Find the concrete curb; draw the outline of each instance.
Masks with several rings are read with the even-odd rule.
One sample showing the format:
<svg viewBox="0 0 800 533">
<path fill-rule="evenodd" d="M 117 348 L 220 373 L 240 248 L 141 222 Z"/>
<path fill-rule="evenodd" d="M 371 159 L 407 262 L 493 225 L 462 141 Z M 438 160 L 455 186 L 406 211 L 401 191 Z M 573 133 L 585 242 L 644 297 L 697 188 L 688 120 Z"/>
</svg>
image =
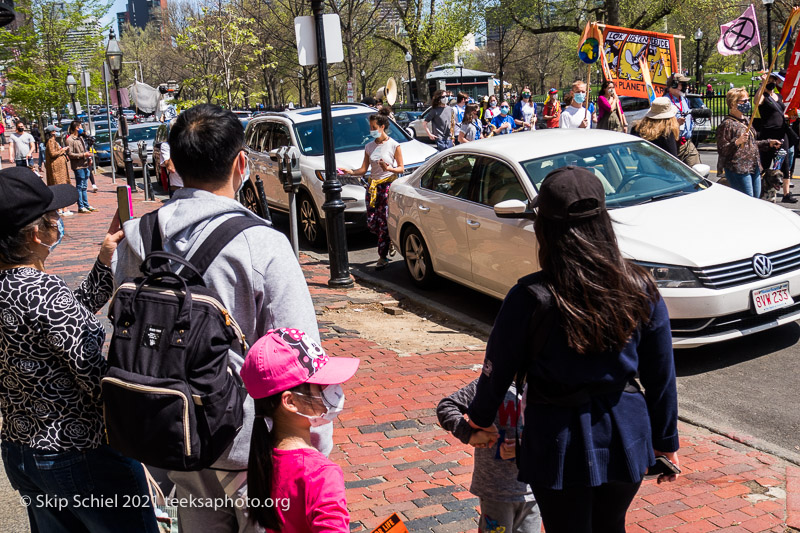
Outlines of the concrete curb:
<svg viewBox="0 0 800 533">
<path fill-rule="evenodd" d="M 786 525 L 796 529 L 800 529 L 800 468 L 793 466 L 787 466 L 786 471 L 786 510 L 787 514 L 786 521 Z"/>
<path fill-rule="evenodd" d="M 470 328 L 479 333 L 488 337 L 491 331 L 491 327 L 465 314 L 441 304 L 429 298 L 414 293 L 401 286 L 394 283 L 351 267 L 351 274 L 356 278 L 365 282 L 370 285 L 376 286 L 382 289 L 397 293 L 418 305 L 432 312 L 443 315 L 459 323 L 463 326 Z M 328 256 L 305 250 L 301 252 L 318 261 L 328 261 Z"/>
</svg>

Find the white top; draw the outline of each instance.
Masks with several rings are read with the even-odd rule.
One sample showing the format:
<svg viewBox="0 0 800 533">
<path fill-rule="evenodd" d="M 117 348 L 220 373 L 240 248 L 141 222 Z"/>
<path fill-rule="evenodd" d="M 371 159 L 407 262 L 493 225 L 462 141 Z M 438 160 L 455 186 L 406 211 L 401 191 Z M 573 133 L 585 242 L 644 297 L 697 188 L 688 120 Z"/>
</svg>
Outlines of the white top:
<svg viewBox="0 0 800 533">
<path fill-rule="evenodd" d="M 591 116 L 589 112 L 586 108 L 582 107 L 577 108 L 571 105 L 563 108 L 561 114 L 559 124 L 559 128 L 579 128 L 582 122 L 587 118 L 587 128 L 591 127 Z"/>
<path fill-rule="evenodd" d="M 522 105 L 521 110 L 523 116 L 524 122 L 531 124 L 531 128 L 525 127 L 526 130 L 535 130 L 535 117 L 534 119 L 535 108 L 533 103 L 529 102 Z"/>
<path fill-rule="evenodd" d="M 396 167 L 395 152 L 400 143 L 388 136 L 387 140 L 379 144 L 374 140 L 370 142 L 365 146 L 365 150 L 370 162 L 370 180 L 377 180 L 393 175 L 393 173 L 382 169 L 379 163 L 381 159 L 390 167 Z"/>
<path fill-rule="evenodd" d="M 162 167 L 166 167 L 166 162 L 170 160 L 171 152 L 168 142 L 165 141 L 160 144 L 160 164 Z M 184 184 L 180 175 L 176 172 L 169 172 L 169 182 L 170 186 L 179 187 L 184 187 Z"/>
</svg>

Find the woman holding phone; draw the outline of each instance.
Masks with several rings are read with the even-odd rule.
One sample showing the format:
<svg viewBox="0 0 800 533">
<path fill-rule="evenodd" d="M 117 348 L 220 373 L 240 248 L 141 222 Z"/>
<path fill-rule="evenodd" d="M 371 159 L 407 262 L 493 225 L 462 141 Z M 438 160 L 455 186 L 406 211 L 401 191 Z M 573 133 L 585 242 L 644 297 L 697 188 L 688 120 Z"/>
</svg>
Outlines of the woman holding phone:
<svg viewBox="0 0 800 533">
<path fill-rule="evenodd" d="M 648 272 L 622 256 L 605 203 L 605 192 L 599 179 L 587 168 L 567 166 L 553 171 L 543 180 L 533 204 L 538 210 L 533 232 L 538 242 L 541 271 L 520 279 L 507 295 L 497 317 L 487 345 L 486 357 L 474 398 L 466 413 L 473 429 L 498 433 L 492 423 L 516 374 L 525 373 L 527 390 L 518 479 L 530 485 L 538 504 L 547 533 L 625 533 L 626 512 L 648 470 L 660 455 L 678 465 L 677 394 L 669 317 L 666 306 Z M 675 481 L 676 474 L 663 474 L 658 481 Z M 634 380 L 639 376 L 644 392 Z"/>
</svg>

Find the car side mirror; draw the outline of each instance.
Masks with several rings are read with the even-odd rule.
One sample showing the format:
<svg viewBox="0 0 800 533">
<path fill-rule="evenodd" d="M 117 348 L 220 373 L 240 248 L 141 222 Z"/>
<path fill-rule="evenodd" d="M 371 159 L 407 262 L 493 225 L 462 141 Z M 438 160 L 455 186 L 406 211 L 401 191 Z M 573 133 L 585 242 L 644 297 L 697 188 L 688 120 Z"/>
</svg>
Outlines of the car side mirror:
<svg viewBox="0 0 800 533">
<path fill-rule="evenodd" d="M 494 212 L 498 218 L 515 219 L 528 219 L 533 220 L 536 216 L 535 212 L 529 209 L 527 203 L 516 199 L 510 199 L 497 203 L 493 208 Z"/>
<path fill-rule="evenodd" d="M 699 175 L 704 178 L 708 177 L 710 173 L 710 166 L 706 164 L 699 163 L 692 166 L 693 171 Z"/>
</svg>

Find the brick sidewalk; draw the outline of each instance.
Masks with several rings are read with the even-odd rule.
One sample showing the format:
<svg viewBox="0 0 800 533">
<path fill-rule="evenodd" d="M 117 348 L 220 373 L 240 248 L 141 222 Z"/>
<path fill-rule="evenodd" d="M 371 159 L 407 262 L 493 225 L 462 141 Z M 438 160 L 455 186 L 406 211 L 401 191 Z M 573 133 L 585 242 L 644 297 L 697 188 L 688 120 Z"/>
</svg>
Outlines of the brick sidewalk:
<svg viewBox="0 0 800 533">
<path fill-rule="evenodd" d="M 472 451 L 438 426 L 434 409 L 440 399 L 476 378 L 484 353 L 468 349 L 400 355 L 333 323 L 319 323 L 324 345 L 330 354 L 360 357 L 360 370 L 347 385 L 347 407 L 335 424 L 335 450 L 330 457 L 344 469 L 352 532 L 370 531 L 394 512 L 398 512 L 411 532 L 457 533 L 477 530 L 477 500 L 468 491 L 472 468 Z M 675 483 L 657 486 L 653 480 L 644 483 L 628 514 L 628 532 L 674 531 L 680 533 L 716 531 L 751 533 L 764 531 L 783 532 L 800 528 L 800 469 L 723 436 L 681 423 L 681 466 L 685 474 Z M 48 263 L 50 271 L 66 278 L 75 287 L 92 263 L 115 207 L 115 196 L 110 177 L 98 175 L 99 194 L 90 194 L 90 203 L 101 210 L 96 213 L 65 218 L 67 235 Z M 348 291 L 327 288 L 327 265 L 302 256 L 303 268 L 319 314 L 328 306 L 340 308 L 391 299 L 391 295 L 378 293 L 366 298 L 362 289 L 357 298 L 348 296 Z M 159 206 L 160 202 L 144 204 L 140 194 L 133 196 L 136 216 Z"/>
</svg>

